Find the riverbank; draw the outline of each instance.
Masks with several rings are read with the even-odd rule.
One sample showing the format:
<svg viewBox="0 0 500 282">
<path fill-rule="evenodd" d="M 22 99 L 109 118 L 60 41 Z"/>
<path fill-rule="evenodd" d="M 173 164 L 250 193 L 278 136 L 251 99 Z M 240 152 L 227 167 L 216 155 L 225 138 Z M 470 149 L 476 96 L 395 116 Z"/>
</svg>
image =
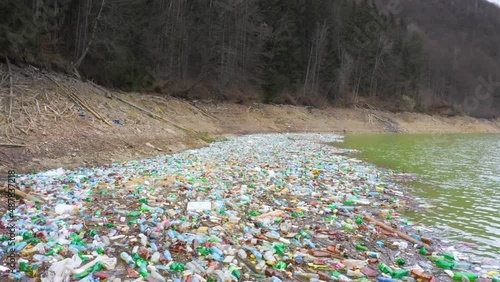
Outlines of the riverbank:
<svg viewBox="0 0 500 282">
<path fill-rule="evenodd" d="M 181 279 L 185 281 L 204 281 L 208 279 L 252 281 L 316 281 L 320 280 L 363 281 L 407 281 L 418 278 L 428 281 L 452 281 L 441 268 L 452 268 L 456 276 L 463 270 L 471 275 L 492 276 L 487 267 L 462 261 L 451 253 L 443 254 L 440 244 L 425 227 L 412 223 L 397 214 L 404 208 L 415 208 L 413 197 L 402 184 L 408 176 L 372 166 L 345 156 L 346 151 L 325 144 L 341 138 L 335 135 L 303 134 L 279 134 L 275 135 L 252 135 L 234 138 L 199 149 L 148 159 L 72 171 L 60 169 L 34 175 L 20 175 L 21 189 L 42 195 L 47 202 L 36 206 L 29 203 L 18 207 L 16 227 L 21 236 L 15 246 L 27 262 L 23 267 L 28 276 L 45 277 L 45 281 L 58 281 L 70 276 L 74 279 L 90 276 L 129 281 L 143 281 L 139 276 L 151 277 L 145 280 Z M 93 262 L 84 266 L 83 258 Z M 28 233 L 33 227 L 41 232 Z M 101 262 L 97 267 L 95 259 Z M 60 237 L 54 241 L 46 240 Z"/>
<path fill-rule="evenodd" d="M 500 132 L 500 120 L 487 120 L 461 116 L 453 117 L 432 116 L 418 113 L 396 113 L 367 109 L 353 109 L 335 108 L 315 109 L 285 105 L 219 103 L 212 101 L 187 101 L 165 96 L 140 93 L 124 93 L 104 89 L 93 84 L 57 74 L 45 73 L 32 69 L 26 69 L 15 72 L 11 122 L 7 124 L 7 116 L 0 116 L 0 144 L 0 170 L 14 169 L 18 172 L 27 172 L 61 167 L 66 168 L 83 167 L 156 156 L 204 146 L 215 140 L 219 140 L 229 136 L 259 133 L 310 132 L 366 133 L 375 132 L 438 133 L 479 132 Z M 2 105 L 9 105 L 9 88 L 1 88 L 0 96 Z M 75 105 L 75 98 L 89 108 Z M 111 126 L 102 121 L 100 117 L 107 121 Z M 4 146 L 11 143 L 17 146 Z"/>
</svg>

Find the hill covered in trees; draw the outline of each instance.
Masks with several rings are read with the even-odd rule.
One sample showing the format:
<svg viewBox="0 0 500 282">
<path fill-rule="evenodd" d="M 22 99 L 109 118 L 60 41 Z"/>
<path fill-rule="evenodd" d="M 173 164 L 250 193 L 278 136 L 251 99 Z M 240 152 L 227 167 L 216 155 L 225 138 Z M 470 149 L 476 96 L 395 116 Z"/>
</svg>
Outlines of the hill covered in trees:
<svg viewBox="0 0 500 282">
<path fill-rule="evenodd" d="M 376 105 L 407 110 L 439 110 L 447 112 L 459 112 L 488 117 L 498 115 L 500 106 L 500 77 L 500 10 L 495 6 L 482 0 L 441 0 L 423 1 L 401 0 L 184 0 L 39 0 L 35 1 L 3 0 L 0 5 L 3 15 L 0 24 L 0 55 L 18 64 L 28 63 L 43 67 L 79 74 L 102 84 L 127 90 L 144 90 L 191 98 L 201 98 L 208 94 L 211 98 L 240 101 L 258 98 L 265 102 L 317 105 L 330 104 L 367 106 Z"/>
</svg>

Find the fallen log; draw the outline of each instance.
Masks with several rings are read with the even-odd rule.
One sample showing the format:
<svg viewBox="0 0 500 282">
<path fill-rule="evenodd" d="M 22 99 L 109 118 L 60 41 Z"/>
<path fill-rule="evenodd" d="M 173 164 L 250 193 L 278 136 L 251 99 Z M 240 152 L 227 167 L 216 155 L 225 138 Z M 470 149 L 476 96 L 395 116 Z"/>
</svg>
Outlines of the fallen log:
<svg viewBox="0 0 500 282">
<path fill-rule="evenodd" d="M 371 222 L 385 230 L 394 234 L 397 234 L 398 237 L 403 239 L 414 244 L 418 244 L 425 247 L 427 251 L 432 252 L 433 248 L 429 245 L 414 238 L 410 236 L 383 223 L 373 218 L 368 216 L 364 216 L 364 220 Z"/>
</svg>

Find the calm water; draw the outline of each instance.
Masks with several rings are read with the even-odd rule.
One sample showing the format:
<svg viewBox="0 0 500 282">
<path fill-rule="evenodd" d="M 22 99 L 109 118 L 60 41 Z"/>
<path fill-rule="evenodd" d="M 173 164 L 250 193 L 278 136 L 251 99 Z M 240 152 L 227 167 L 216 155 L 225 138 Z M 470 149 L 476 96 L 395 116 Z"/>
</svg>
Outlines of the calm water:
<svg viewBox="0 0 500 282">
<path fill-rule="evenodd" d="M 462 250 L 478 257 L 500 258 L 500 134 L 452 134 L 442 135 L 410 134 L 384 134 L 366 135 L 348 135 L 344 146 L 364 151 L 357 157 L 371 162 L 378 165 L 406 172 L 418 173 L 419 177 L 418 182 L 409 184 L 414 189 L 417 196 L 429 200 L 434 207 L 418 213 L 408 213 L 407 216 L 419 223 L 436 228 L 445 235 L 452 242 L 470 242 L 477 243 L 477 247 L 467 248 Z"/>
</svg>

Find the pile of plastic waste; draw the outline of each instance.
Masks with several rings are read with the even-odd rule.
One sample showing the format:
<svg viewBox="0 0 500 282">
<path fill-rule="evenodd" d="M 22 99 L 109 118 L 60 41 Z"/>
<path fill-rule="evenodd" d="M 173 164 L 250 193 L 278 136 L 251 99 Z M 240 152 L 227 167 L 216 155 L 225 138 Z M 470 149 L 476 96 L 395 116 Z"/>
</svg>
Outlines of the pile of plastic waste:
<svg viewBox="0 0 500 282">
<path fill-rule="evenodd" d="M 435 241 L 426 237 L 429 230 L 399 216 L 398 211 L 412 206 L 412 199 L 398 179 L 404 177 L 392 171 L 377 168 L 345 155 L 346 150 L 334 148 L 326 143 L 340 140 L 341 136 L 325 134 L 246 135 L 209 145 L 205 148 L 154 158 L 70 171 L 61 169 L 17 177 L 20 189 L 44 195 L 46 203 L 22 201 L 15 210 L 16 237 L 14 246 L 10 246 L 6 228 L 8 219 L 5 215 L 1 225 L 2 257 L 11 248 L 16 248 L 18 272 L 8 274 L 6 266 L 0 269 L 8 279 L 55 282 L 62 281 L 458 281 L 500 281 L 500 271 L 496 262 L 466 262 L 456 253 L 443 252 Z"/>
</svg>

